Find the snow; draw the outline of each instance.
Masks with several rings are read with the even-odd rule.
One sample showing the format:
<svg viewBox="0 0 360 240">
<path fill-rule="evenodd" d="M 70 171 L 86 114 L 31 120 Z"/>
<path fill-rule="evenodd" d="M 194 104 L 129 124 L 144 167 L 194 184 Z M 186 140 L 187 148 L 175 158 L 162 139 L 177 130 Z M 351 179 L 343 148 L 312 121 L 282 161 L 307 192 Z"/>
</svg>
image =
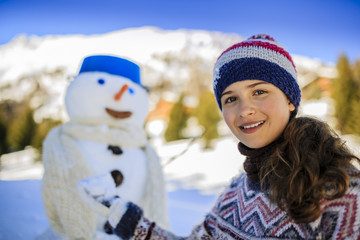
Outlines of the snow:
<svg viewBox="0 0 360 240">
<path fill-rule="evenodd" d="M 324 98 L 320 100 L 310 100 L 302 103 L 304 104 L 301 107 L 301 114 L 303 115 L 312 116 L 328 122 L 329 124 L 333 124 L 329 122 L 333 115 L 334 111 L 332 107 L 333 105 L 332 99 L 328 98 Z"/>
<path fill-rule="evenodd" d="M 243 157 L 238 153 L 235 140 L 231 137 L 226 137 L 215 142 L 214 149 L 206 151 L 202 150 L 200 141 L 191 142 L 187 140 L 163 144 L 162 140 L 154 141 L 154 146 L 164 164 L 164 170 L 167 181 L 168 197 L 168 203 L 171 231 L 179 235 L 188 235 L 194 225 L 200 223 L 204 216 L 211 208 L 217 196 L 235 175 L 239 174 L 242 168 Z M 41 179 L 43 171 L 42 166 L 39 162 L 35 163 L 33 161 L 38 155 L 33 149 L 29 148 L 23 151 L 1 156 L 0 187 L 1 196 L 0 201 L 0 240 L 32 240 L 49 226 L 44 210 L 41 197 Z M 169 162 L 174 156 L 176 157 L 173 161 Z"/>
<path fill-rule="evenodd" d="M 204 194 L 215 194 L 221 191 L 222 187 L 227 185 L 232 177 L 238 174 L 242 169 L 242 164 L 244 157 L 240 155 L 237 149 L 237 144 L 235 139 L 229 137 L 215 143 L 215 150 L 203 150 L 201 144 L 198 142 L 191 146 L 185 153 L 166 165 L 165 166 L 165 170 L 166 176 L 170 183 L 168 183 L 168 188 L 178 189 L 176 184 L 181 183 L 181 188 L 190 189 L 197 189 Z M 186 142 L 182 142 L 182 144 L 168 144 L 157 151 L 162 159 L 170 158 L 169 154 L 179 153 L 188 146 Z"/>
<path fill-rule="evenodd" d="M 34 239 L 39 234 L 43 232 L 48 225 L 41 199 L 41 180 L 16 180 L 14 181 L 0 181 L 1 202 L 0 207 L 1 214 L 0 219 L 0 239 L 4 240 L 27 239 Z"/>
</svg>

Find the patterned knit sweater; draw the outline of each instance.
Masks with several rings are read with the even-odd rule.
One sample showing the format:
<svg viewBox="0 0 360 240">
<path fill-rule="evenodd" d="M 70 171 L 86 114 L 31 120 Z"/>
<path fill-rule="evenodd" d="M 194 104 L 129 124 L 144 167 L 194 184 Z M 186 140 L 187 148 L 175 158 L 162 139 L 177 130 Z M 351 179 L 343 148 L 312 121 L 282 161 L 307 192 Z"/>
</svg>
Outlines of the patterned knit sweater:
<svg viewBox="0 0 360 240">
<path fill-rule="evenodd" d="M 283 211 L 274 204 L 271 204 L 268 198 L 247 178 L 246 173 L 242 173 L 238 178 L 234 179 L 228 188 L 221 194 L 211 212 L 207 214 L 204 221 L 199 225 L 194 228 L 190 236 L 186 237 L 179 237 L 159 227 L 154 223 L 143 217 L 140 220 L 135 230 L 134 239 L 230 239 L 336 239 L 360 239 L 360 179 L 352 176 L 349 188 L 343 197 L 335 200 L 325 201 L 321 203 L 323 210 L 322 215 L 314 222 L 306 224 L 297 224 Z"/>
<path fill-rule="evenodd" d="M 360 178 L 355 176 L 358 171 L 355 167 L 348 169 L 350 180 L 349 188 L 342 197 L 334 200 L 324 200 L 320 201 L 322 212 L 321 216 L 315 221 L 310 223 L 302 224 L 295 223 L 288 215 L 286 211 L 281 210 L 276 204 L 271 203 L 267 195 L 263 193 L 260 189 L 258 178 L 258 173 L 261 162 L 268 158 L 275 146 L 279 142 L 276 141 L 271 144 L 261 149 L 250 149 L 243 145 L 239 144 L 239 150 L 243 155 L 247 156 L 244 166 L 246 173 L 242 173 L 239 177 L 235 178 L 224 192 L 218 198 L 213 208 L 205 217 L 204 221 L 194 228 L 190 236 L 186 237 L 179 237 L 161 228 L 141 215 L 140 213 L 138 224 L 134 224 L 135 230 L 133 237 L 138 240 L 161 239 L 175 240 L 180 239 L 297 239 L 343 239 L 360 240 Z"/>
</svg>

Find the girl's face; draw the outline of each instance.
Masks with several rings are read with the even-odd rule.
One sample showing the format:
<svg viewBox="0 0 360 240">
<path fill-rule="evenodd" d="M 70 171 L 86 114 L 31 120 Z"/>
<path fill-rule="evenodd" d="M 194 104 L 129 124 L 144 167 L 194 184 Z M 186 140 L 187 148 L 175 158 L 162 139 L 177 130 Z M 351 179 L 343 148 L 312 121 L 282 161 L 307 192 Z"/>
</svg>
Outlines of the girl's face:
<svg viewBox="0 0 360 240">
<path fill-rule="evenodd" d="M 223 116 L 226 123 L 234 135 L 245 145 L 250 148 L 260 148 L 269 144 L 279 137 L 288 123 L 291 112 L 295 110 L 295 106 L 291 103 L 283 92 L 273 84 L 259 80 L 246 80 L 233 83 L 224 90 L 221 97 L 222 111 Z"/>
</svg>

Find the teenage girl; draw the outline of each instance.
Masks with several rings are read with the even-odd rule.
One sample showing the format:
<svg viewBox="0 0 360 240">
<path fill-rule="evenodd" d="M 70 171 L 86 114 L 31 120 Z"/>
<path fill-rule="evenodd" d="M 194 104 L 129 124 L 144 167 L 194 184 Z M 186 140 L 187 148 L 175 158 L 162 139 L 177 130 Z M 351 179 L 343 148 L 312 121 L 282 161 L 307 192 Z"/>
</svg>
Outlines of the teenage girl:
<svg viewBox="0 0 360 240">
<path fill-rule="evenodd" d="M 205 217 L 202 223 L 195 227 L 188 239 L 360 239 L 360 175 L 358 169 L 352 165 L 352 161 L 360 161 L 347 147 L 342 139 L 325 123 L 309 117 L 296 117 L 301 99 L 301 92 L 298 84 L 295 66 L 290 55 L 281 45 L 268 35 L 256 35 L 246 40 L 234 45 L 223 52 L 217 60 L 214 68 L 213 83 L 215 97 L 227 125 L 239 140 L 238 149 L 246 158 L 244 165 L 245 172 L 236 177 L 220 196 L 212 209 Z M 116 197 L 106 214 L 114 234 L 124 239 L 183 239 L 167 231 L 145 217 L 140 207 Z M 93 198 L 91 189 L 80 182 L 81 189 L 88 194 L 88 198 Z"/>
</svg>

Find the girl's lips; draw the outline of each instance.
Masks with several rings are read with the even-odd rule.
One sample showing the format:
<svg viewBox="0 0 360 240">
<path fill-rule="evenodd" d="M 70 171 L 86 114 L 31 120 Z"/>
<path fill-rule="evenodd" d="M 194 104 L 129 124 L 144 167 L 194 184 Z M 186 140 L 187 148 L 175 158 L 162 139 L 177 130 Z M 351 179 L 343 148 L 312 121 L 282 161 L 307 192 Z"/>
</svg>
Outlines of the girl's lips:
<svg viewBox="0 0 360 240">
<path fill-rule="evenodd" d="M 258 122 L 254 122 L 248 123 L 244 125 L 240 126 L 240 130 L 245 133 L 248 134 L 255 132 L 260 128 L 261 128 L 263 124 L 266 121 L 260 121 Z"/>
</svg>

